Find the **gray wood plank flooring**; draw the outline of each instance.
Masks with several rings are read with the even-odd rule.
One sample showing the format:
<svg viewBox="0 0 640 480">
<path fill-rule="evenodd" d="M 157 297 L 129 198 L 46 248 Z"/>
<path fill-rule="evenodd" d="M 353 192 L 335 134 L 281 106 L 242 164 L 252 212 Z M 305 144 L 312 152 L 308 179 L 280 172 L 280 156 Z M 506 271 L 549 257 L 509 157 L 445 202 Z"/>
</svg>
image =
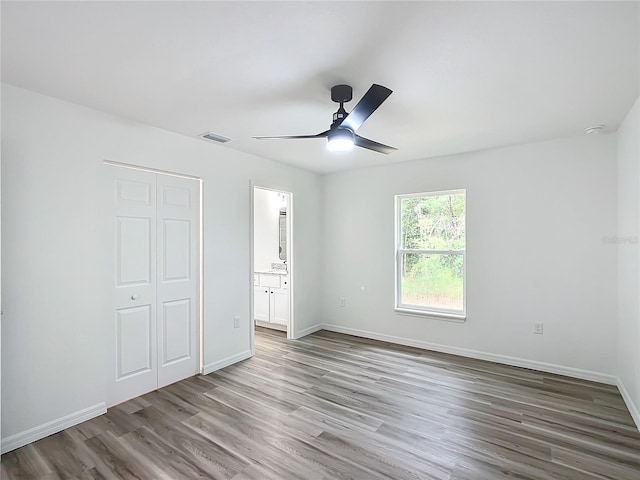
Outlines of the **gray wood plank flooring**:
<svg viewBox="0 0 640 480">
<path fill-rule="evenodd" d="M 206 376 L 196 376 L 109 409 L 106 414 L 1 456 L 2 479 L 145 479 L 323 480 L 336 479 L 541 480 L 584 479 L 640 480 L 640 436 L 616 387 L 322 331 L 297 341 L 287 341 L 283 333 L 257 329 L 255 357 Z"/>
</svg>

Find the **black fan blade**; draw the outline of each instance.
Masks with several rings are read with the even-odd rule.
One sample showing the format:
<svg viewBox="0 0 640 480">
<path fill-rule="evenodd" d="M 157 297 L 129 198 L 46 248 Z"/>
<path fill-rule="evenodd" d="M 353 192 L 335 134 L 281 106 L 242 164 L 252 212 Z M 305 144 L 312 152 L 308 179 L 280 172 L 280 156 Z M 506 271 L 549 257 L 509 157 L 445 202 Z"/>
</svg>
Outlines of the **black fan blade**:
<svg viewBox="0 0 640 480">
<path fill-rule="evenodd" d="M 356 132 L 369 117 L 388 97 L 393 91 L 381 85 L 373 84 L 354 108 L 342 122 L 340 126 L 348 128 L 354 132 Z"/>
<path fill-rule="evenodd" d="M 354 137 L 354 145 L 364 148 L 381 153 L 386 154 L 392 153 L 398 149 L 396 148 L 376 142 L 360 136 L 356 134 Z"/>
<path fill-rule="evenodd" d="M 251 138 L 262 140 L 263 139 L 301 139 L 318 138 L 327 137 L 329 130 L 315 135 L 305 135 L 283 136 L 255 136 Z"/>
</svg>

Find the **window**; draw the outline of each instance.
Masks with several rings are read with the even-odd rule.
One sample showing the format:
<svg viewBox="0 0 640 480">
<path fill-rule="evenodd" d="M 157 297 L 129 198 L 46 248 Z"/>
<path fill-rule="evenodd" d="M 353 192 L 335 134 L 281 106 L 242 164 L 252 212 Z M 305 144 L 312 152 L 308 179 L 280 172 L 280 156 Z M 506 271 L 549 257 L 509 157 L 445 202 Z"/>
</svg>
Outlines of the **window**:
<svg viewBox="0 0 640 480">
<path fill-rule="evenodd" d="M 465 190 L 402 195 L 396 197 L 396 311 L 446 317 L 463 320 L 466 314 L 465 289 Z"/>
</svg>

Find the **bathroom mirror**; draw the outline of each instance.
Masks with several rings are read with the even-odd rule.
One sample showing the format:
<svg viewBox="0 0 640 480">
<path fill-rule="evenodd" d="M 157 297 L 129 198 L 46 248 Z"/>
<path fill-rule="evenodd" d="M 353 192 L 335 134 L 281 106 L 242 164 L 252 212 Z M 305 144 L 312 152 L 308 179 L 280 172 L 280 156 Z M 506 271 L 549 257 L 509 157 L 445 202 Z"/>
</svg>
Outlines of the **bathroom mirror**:
<svg viewBox="0 0 640 480">
<path fill-rule="evenodd" d="M 287 261 L 287 227 L 286 208 L 281 208 L 279 214 L 279 256 L 280 260 Z"/>
</svg>

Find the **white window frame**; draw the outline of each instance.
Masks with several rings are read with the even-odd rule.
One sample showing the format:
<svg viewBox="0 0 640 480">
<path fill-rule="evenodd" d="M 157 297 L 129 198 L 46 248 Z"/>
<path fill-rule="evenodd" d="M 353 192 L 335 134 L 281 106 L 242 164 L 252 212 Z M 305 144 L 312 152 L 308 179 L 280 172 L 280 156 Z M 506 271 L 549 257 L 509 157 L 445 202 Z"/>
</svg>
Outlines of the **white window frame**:
<svg viewBox="0 0 640 480">
<path fill-rule="evenodd" d="M 466 225 L 466 189 L 451 190 L 395 195 L 395 308 L 395 312 L 403 314 L 432 317 L 452 321 L 462 322 L 466 321 L 467 312 L 466 303 L 466 240 L 467 236 Z M 401 205 L 402 200 L 407 198 L 452 195 L 464 194 L 465 230 L 465 250 L 408 249 L 401 249 L 401 224 L 402 220 Z M 402 298 L 401 257 L 406 253 L 429 254 L 462 255 L 463 259 L 463 310 L 442 309 L 435 307 L 426 307 L 401 303 Z"/>
</svg>

